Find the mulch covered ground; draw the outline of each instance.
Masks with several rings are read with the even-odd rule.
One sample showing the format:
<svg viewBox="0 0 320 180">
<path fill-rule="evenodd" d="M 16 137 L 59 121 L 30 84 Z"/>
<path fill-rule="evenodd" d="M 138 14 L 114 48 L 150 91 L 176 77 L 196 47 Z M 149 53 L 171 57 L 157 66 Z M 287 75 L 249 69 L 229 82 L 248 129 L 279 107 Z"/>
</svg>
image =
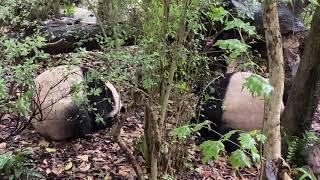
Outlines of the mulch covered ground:
<svg viewBox="0 0 320 180">
<path fill-rule="evenodd" d="M 136 179 L 136 175 L 129 161 L 127 160 L 126 155 L 112 139 L 110 136 L 110 129 L 104 130 L 94 134 L 89 135 L 85 138 L 72 140 L 67 142 L 47 142 L 35 132 L 31 127 L 6 142 L 0 144 L 0 153 L 22 150 L 31 147 L 34 153 L 30 158 L 29 162 L 34 163 L 36 170 L 49 179 L 85 179 L 89 180 L 96 179 Z M 188 148 L 188 158 L 190 163 L 186 171 L 180 179 L 254 179 L 256 172 L 256 168 L 242 170 L 238 172 L 233 171 L 231 167 L 226 163 L 227 161 L 223 158 L 217 161 L 210 161 L 205 166 L 201 160 L 201 155 L 199 150 L 195 144 L 191 144 Z M 121 136 L 127 145 L 134 150 L 143 132 L 143 111 L 138 110 L 128 117 L 122 130 Z M 141 155 L 137 155 L 137 159 L 142 168 L 146 172 L 145 162 Z"/>
</svg>

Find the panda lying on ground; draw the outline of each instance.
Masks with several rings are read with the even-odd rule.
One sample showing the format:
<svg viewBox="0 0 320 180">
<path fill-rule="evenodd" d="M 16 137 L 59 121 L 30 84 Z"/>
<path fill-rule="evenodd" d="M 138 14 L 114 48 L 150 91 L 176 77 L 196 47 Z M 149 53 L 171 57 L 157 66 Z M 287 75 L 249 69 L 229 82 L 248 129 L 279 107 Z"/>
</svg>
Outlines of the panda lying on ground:
<svg viewBox="0 0 320 180">
<path fill-rule="evenodd" d="M 207 87 L 198 104 L 196 110 L 196 116 L 191 121 L 197 123 L 207 120 L 213 123 L 209 126 L 212 130 L 203 127 L 200 131 L 201 137 L 205 139 L 214 139 L 219 140 L 221 136 L 212 131 L 213 130 L 223 135 L 232 130 L 237 130 L 248 131 L 256 129 L 261 130 L 263 125 L 264 105 L 264 101 L 262 97 L 253 97 L 247 88 L 242 88 L 246 78 L 248 78 L 253 73 L 245 72 L 236 72 L 227 74 L 223 77 L 220 77 Z M 231 152 L 237 149 L 237 146 L 229 142 L 224 143 L 227 152 Z M 230 141 L 236 142 L 239 136 L 239 132 L 230 137 Z"/>
<path fill-rule="evenodd" d="M 35 102 L 32 103 L 32 112 L 37 112 L 31 122 L 37 132 L 46 138 L 50 140 L 60 141 L 72 138 L 81 137 L 89 133 L 103 129 L 112 125 L 112 118 L 121 110 L 121 104 L 120 97 L 114 86 L 108 82 L 103 82 L 100 80 L 94 80 L 88 83 L 89 89 L 82 89 L 72 94 L 73 88 L 76 89 L 74 85 L 79 85 L 84 82 L 88 70 L 77 66 L 67 66 L 66 65 L 52 68 L 42 73 L 34 80 L 36 90 L 33 98 Z M 87 95 L 91 88 L 100 88 L 102 92 L 98 95 Z M 86 96 L 87 102 L 76 102 L 75 97 L 81 98 Z M 95 121 L 99 115 L 104 121 L 104 122 Z M 90 106 L 92 110 L 88 110 Z"/>
</svg>

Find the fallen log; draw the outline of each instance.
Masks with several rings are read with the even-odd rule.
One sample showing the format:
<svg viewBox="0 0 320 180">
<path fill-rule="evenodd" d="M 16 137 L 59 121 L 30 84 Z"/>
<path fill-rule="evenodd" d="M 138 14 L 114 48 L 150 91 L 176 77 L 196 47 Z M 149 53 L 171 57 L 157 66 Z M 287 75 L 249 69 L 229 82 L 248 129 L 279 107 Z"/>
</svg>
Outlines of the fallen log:
<svg viewBox="0 0 320 180">
<path fill-rule="evenodd" d="M 99 49 L 100 47 L 96 37 L 101 34 L 101 30 L 99 25 L 95 24 L 91 24 L 83 23 L 74 19 L 70 18 L 64 18 L 66 19 L 59 20 L 55 19 L 44 22 L 40 29 L 41 32 L 45 34 L 45 36 L 47 43 L 42 49 L 45 52 L 51 54 L 55 54 L 73 52 L 77 48 L 81 47 L 85 48 L 89 50 Z"/>
</svg>

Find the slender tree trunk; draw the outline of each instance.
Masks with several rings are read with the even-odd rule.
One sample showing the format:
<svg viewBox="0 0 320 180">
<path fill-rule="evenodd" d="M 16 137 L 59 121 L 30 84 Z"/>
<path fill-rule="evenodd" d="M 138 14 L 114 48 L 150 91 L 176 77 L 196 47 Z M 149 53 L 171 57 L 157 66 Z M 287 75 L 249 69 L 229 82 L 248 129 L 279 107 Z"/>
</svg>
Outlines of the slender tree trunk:
<svg viewBox="0 0 320 180">
<path fill-rule="evenodd" d="M 113 0 L 98 0 L 97 11 L 98 18 L 100 19 L 103 24 L 111 24 L 111 23 L 113 20 L 113 13 L 115 9 L 114 8 L 114 4 Z"/>
<path fill-rule="evenodd" d="M 281 145 L 280 122 L 280 118 L 281 112 L 284 83 L 283 53 L 282 46 L 281 36 L 280 32 L 278 16 L 277 7 L 277 3 L 274 1 L 265 0 L 263 4 L 263 21 L 265 30 L 265 34 L 267 46 L 269 63 L 269 75 L 270 83 L 274 88 L 268 100 L 266 100 L 265 109 L 265 117 L 264 126 L 263 130 L 267 137 L 267 140 L 264 146 L 264 157 L 269 160 L 278 159 L 281 155 Z"/>
<path fill-rule="evenodd" d="M 282 126 L 287 130 L 288 134 L 293 135 L 301 135 L 304 131 L 309 129 L 312 122 L 313 116 L 319 101 L 319 93 L 316 89 L 318 83 L 319 85 L 320 77 L 320 17 L 320 8 L 318 5 L 314 14 L 310 32 L 307 38 L 306 44 L 302 58 L 294 81 L 292 86 L 286 107 L 281 120 Z"/>
<path fill-rule="evenodd" d="M 163 45 L 162 49 L 162 53 L 160 61 L 160 78 L 161 76 L 160 85 L 160 104 L 162 104 L 164 99 L 165 91 L 165 70 L 164 66 L 167 55 L 167 36 L 169 19 L 170 5 L 170 0 L 163 0 L 163 18 L 162 37 L 162 41 Z"/>
</svg>

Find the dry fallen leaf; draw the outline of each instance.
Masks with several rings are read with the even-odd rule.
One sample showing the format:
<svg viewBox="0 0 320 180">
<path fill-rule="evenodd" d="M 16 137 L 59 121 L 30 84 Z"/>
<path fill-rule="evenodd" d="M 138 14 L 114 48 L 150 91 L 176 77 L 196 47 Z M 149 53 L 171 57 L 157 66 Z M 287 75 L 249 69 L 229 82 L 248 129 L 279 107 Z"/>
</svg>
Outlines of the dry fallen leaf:
<svg viewBox="0 0 320 180">
<path fill-rule="evenodd" d="M 6 126 L 1 124 L 0 125 L 0 129 L 2 129 L 6 128 Z"/>
<path fill-rule="evenodd" d="M 81 172 L 85 172 L 89 170 L 91 165 L 90 163 L 88 164 L 87 164 L 84 162 L 82 163 L 81 164 L 78 168 L 79 168 Z"/>
<path fill-rule="evenodd" d="M 78 155 L 77 158 L 85 162 L 88 162 L 89 158 L 89 156 L 87 155 Z"/>
<path fill-rule="evenodd" d="M 118 164 L 126 160 L 126 159 L 122 157 L 123 158 L 119 158 L 116 162 L 115 160 L 114 164 Z"/>
<path fill-rule="evenodd" d="M 38 145 L 41 147 L 43 147 L 47 148 L 50 144 L 50 143 L 44 140 L 40 140 L 42 141 L 39 141 Z"/>
<path fill-rule="evenodd" d="M 64 169 L 63 165 L 58 165 L 57 167 L 53 167 L 52 169 L 52 173 L 53 173 L 58 176 L 64 171 Z"/>
<path fill-rule="evenodd" d="M 26 145 L 30 144 L 30 142 L 22 141 L 20 141 L 21 144 Z"/>
<path fill-rule="evenodd" d="M 119 169 L 118 173 L 119 175 L 124 177 L 128 176 L 130 171 L 132 170 L 124 166 L 119 166 L 120 171 Z"/>
<path fill-rule="evenodd" d="M 129 174 L 127 170 L 124 170 L 122 169 L 118 171 L 118 174 L 121 176 L 125 177 Z"/>
<path fill-rule="evenodd" d="M 103 169 L 107 172 L 110 171 L 111 168 L 110 168 L 107 164 L 103 166 L 102 169 Z"/>
<path fill-rule="evenodd" d="M 46 170 L 46 174 L 49 174 L 53 171 L 49 168 L 46 168 L 45 172 Z"/>
<path fill-rule="evenodd" d="M 96 162 L 105 162 L 106 160 L 102 158 L 93 158 L 92 160 Z"/>
<path fill-rule="evenodd" d="M 8 145 L 4 142 L 2 143 L 0 143 L 0 149 L 6 149 L 6 145 Z"/>
</svg>

